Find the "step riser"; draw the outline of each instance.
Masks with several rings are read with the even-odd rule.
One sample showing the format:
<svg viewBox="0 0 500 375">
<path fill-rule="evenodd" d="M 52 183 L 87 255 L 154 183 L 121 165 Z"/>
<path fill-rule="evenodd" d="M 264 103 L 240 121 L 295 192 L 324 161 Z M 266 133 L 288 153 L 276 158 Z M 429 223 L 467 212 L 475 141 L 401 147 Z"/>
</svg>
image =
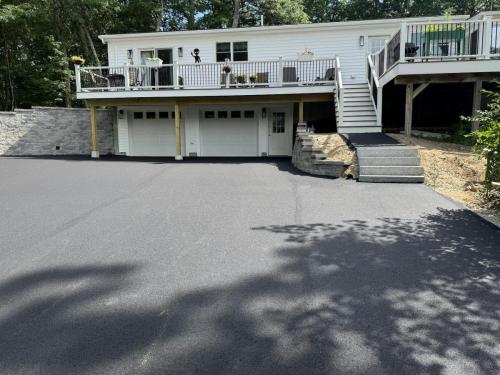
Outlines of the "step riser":
<svg viewBox="0 0 500 375">
<path fill-rule="evenodd" d="M 358 179 L 359 182 L 387 183 L 423 183 L 425 179 L 423 176 L 380 176 L 360 175 Z"/>
<path fill-rule="evenodd" d="M 387 147 L 374 148 L 358 147 L 357 150 L 358 157 L 362 158 L 363 157 L 418 157 L 416 149 L 394 146 L 396 147 L 386 148 Z"/>
<path fill-rule="evenodd" d="M 423 167 L 419 166 L 363 166 L 365 167 L 360 166 L 360 175 L 376 175 L 387 176 L 385 175 L 394 176 L 423 176 L 424 172 Z"/>
<path fill-rule="evenodd" d="M 340 126 L 339 128 L 338 126 L 338 131 L 340 134 L 359 133 L 381 133 L 381 127 L 379 126 L 364 127 L 362 126 L 357 127 L 355 126 Z"/>
<path fill-rule="evenodd" d="M 359 165 L 363 167 L 366 166 L 419 166 L 420 162 L 419 158 L 415 157 L 359 157 L 358 160 Z"/>
</svg>

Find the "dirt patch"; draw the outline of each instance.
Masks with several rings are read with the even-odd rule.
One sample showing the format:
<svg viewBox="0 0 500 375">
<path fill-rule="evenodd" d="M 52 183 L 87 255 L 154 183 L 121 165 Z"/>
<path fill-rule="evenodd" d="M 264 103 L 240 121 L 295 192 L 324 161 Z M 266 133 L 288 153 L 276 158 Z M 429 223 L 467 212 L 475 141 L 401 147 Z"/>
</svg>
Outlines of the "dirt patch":
<svg viewBox="0 0 500 375">
<path fill-rule="evenodd" d="M 464 203 L 467 207 L 480 212 L 489 217 L 492 216 L 496 217 L 497 223 L 500 223 L 500 213 L 488 210 L 479 192 L 480 188 L 480 183 L 484 180 L 485 170 L 485 160 L 477 155 L 472 153 L 471 147 L 467 146 L 435 141 L 413 137 L 408 141 L 404 135 L 398 134 L 387 134 L 402 143 L 414 146 L 417 148 L 421 162 L 425 172 L 425 183 L 437 191 L 453 199 Z"/>
<path fill-rule="evenodd" d="M 351 164 L 344 173 L 345 177 L 349 176 L 354 178 L 358 178 L 358 173 L 357 158 L 355 152 L 349 148 L 343 137 L 338 134 L 312 134 L 311 137 L 313 141 L 313 147 L 322 148 L 328 160 L 342 161 Z"/>
</svg>

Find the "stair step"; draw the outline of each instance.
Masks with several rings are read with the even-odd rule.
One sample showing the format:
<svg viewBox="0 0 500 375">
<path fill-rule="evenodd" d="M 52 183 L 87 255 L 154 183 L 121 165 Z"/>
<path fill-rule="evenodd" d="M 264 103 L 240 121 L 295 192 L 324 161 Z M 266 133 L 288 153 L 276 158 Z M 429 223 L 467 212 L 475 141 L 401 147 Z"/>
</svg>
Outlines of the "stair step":
<svg viewBox="0 0 500 375">
<path fill-rule="evenodd" d="M 366 98 L 364 97 L 368 98 L 370 97 L 370 93 L 368 92 L 348 92 L 344 93 L 344 99 L 347 98 L 351 98 L 355 97 L 357 98 L 359 97 Z"/>
<path fill-rule="evenodd" d="M 343 102 L 357 102 L 372 103 L 372 102 L 369 96 L 365 96 L 359 97 L 356 96 L 352 97 L 345 97 L 343 98 Z"/>
<path fill-rule="evenodd" d="M 388 175 L 361 175 L 360 173 L 358 181 L 363 182 L 386 183 L 423 183 L 426 177 L 422 176 L 418 176 Z"/>
<path fill-rule="evenodd" d="M 342 124 L 342 126 L 349 127 L 364 127 L 377 126 L 377 124 L 375 120 L 359 121 L 346 121 L 349 120 L 344 118 Z"/>
<path fill-rule="evenodd" d="M 343 112 L 344 110 L 344 114 L 347 113 L 353 112 L 357 113 L 366 112 L 371 112 L 375 113 L 373 106 L 358 107 L 346 106 L 348 107 L 344 107 Z"/>
<path fill-rule="evenodd" d="M 418 157 L 358 157 L 358 162 L 360 166 L 416 166 L 420 165 L 420 161 Z"/>
<path fill-rule="evenodd" d="M 394 175 L 413 176 L 424 176 L 424 170 L 422 166 L 360 166 L 360 175 L 389 175 L 396 176 Z"/>
<path fill-rule="evenodd" d="M 357 147 L 357 153 L 358 157 L 394 157 L 417 157 L 417 151 L 415 148 L 404 146 L 381 146 L 379 147 Z"/>
<path fill-rule="evenodd" d="M 345 89 L 359 87 L 368 87 L 368 83 L 359 83 L 353 84 L 355 83 L 352 83 L 348 84 L 344 84 L 344 87 Z"/>
<path fill-rule="evenodd" d="M 345 113 L 343 114 L 344 122 L 357 122 L 359 121 L 364 122 L 368 121 L 372 122 L 376 122 L 376 115 L 372 113 L 368 112 L 362 113 L 357 113 L 351 112 L 347 114 Z"/>
<path fill-rule="evenodd" d="M 315 153 L 317 154 L 312 154 L 312 158 L 315 160 L 322 160 L 326 159 L 327 156 L 323 153 Z"/>
<path fill-rule="evenodd" d="M 379 126 L 338 126 L 338 131 L 340 134 L 361 133 L 381 133 L 381 127 Z"/>
</svg>

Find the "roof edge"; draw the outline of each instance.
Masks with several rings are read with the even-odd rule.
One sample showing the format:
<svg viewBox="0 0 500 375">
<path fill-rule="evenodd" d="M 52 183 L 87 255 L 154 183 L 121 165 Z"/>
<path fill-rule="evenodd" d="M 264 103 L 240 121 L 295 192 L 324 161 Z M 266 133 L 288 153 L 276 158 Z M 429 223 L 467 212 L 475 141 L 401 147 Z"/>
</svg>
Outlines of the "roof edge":
<svg viewBox="0 0 500 375">
<path fill-rule="evenodd" d="M 179 36 L 189 36 L 203 34 L 208 35 L 222 33 L 234 34 L 256 32 L 261 32 L 281 30 L 311 30 L 335 28 L 366 27 L 376 25 L 407 22 L 439 21 L 452 20 L 462 21 L 470 18 L 470 15 L 457 15 L 450 17 L 440 16 L 382 19 L 351 21 L 347 21 L 323 23 L 296 24 L 292 25 L 266 26 L 261 26 L 237 28 L 215 29 L 191 30 L 163 32 L 132 33 L 120 34 L 105 34 L 97 36 L 104 44 L 111 40 L 147 38 L 155 38 Z"/>
</svg>

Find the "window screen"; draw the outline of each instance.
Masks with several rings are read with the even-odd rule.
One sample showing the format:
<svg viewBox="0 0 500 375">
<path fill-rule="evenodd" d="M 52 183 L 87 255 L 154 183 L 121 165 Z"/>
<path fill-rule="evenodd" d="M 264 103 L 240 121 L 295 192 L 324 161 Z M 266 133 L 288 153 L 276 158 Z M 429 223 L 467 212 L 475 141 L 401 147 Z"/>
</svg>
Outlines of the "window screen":
<svg viewBox="0 0 500 375">
<path fill-rule="evenodd" d="M 219 62 L 223 62 L 227 59 L 231 60 L 231 43 L 227 42 L 222 42 L 224 43 L 216 43 L 216 61 Z"/>
<path fill-rule="evenodd" d="M 234 42 L 233 45 L 233 61 L 247 61 L 248 59 L 248 51 L 247 42 Z"/>
</svg>

